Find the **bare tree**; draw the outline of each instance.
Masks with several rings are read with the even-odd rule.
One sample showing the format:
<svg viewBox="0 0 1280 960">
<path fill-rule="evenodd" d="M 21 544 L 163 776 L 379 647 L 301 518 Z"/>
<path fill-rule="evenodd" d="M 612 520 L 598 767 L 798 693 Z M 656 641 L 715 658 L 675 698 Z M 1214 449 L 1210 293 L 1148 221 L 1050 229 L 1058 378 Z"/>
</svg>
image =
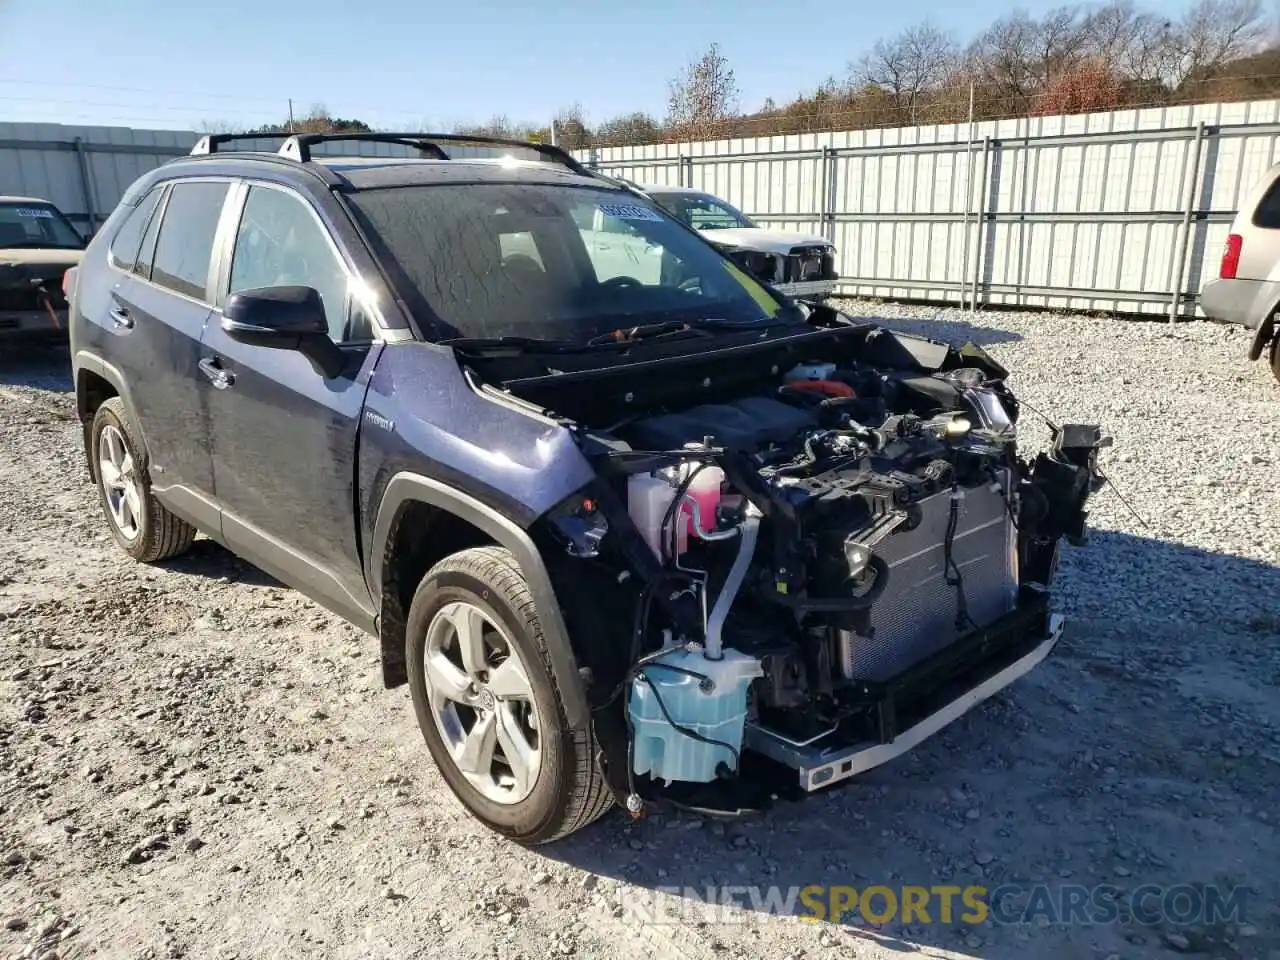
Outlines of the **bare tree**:
<svg viewBox="0 0 1280 960">
<path fill-rule="evenodd" d="M 576 102 L 570 106 L 559 110 L 553 119 L 558 145 L 569 150 L 582 149 L 591 146 L 591 132 L 587 125 L 584 112 L 580 104 Z"/>
<path fill-rule="evenodd" d="M 1033 68 L 1036 81 L 1041 87 L 1050 84 L 1058 73 L 1071 70 L 1081 62 L 1086 47 L 1087 35 L 1080 8 L 1068 6 L 1049 11 L 1039 22 L 1035 34 L 1035 45 L 1038 61 Z"/>
<path fill-rule="evenodd" d="M 1038 26 L 1027 14 L 1019 11 L 998 20 L 977 37 L 971 45 L 968 54 L 969 69 L 975 80 L 991 91 L 1001 102 L 1001 112 L 1020 113 L 1028 110 L 1038 82 L 1032 65 L 1036 57 Z"/>
<path fill-rule="evenodd" d="M 1164 79 L 1172 87 L 1177 88 L 1188 80 L 1199 81 L 1211 79 L 1230 61 L 1258 51 L 1268 38 L 1269 26 L 1264 16 L 1261 0 L 1199 0 L 1187 12 L 1175 29 L 1172 43 L 1175 51 L 1167 60 L 1168 73 Z"/>
<path fill-rule="evenodd" d="M 737 115 L 739 107 L 739 93 L 734 72 L 721 52 L 718 44 L 713 43 L 703 55 L 689 65 L 681 76 L 670 82 L 667 124 L 687 137 L 709 137 L 715 135 L 716 129 L 723 121 Z"/>
<path fill-rule="evenodd" d="M 649 115 L 642 112 L 635 112 L 617 117 L 600 124 L 595 132 L 594 141 L 597 145 L 626 145 L 650 143 L 660 140 L 661 129 L 657 121 Z"/>
<path fill-rule="evenodd" d="M 945 82 L 955 69 L 960 49 L 953 36 L 927 20 L 888 40 L 880 40 L 850 68 L 850 79 L 856 85 L 877 87 L 891 94 L 899 104 L 904 122 L 917 123 L 926 96 Z M 832 91 L 824 88 L 820 93 L 830 98 Z"/>
</svg>

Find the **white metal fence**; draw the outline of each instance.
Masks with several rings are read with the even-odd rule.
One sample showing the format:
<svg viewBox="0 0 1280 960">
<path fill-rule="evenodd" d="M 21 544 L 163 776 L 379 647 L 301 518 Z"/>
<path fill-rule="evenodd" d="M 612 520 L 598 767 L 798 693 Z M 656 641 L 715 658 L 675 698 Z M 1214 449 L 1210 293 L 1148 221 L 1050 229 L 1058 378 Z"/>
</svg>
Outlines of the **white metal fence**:
<svg viewBox="0 0 1280 960">
<path fill-rule="evenodd" d="M 132 181 L 172 158 L 188 154 L 202 134 L 192 131 L 151 130 L 114 127 L 85 127 L 50 124 L 24 124 L 0 123 L 0 195 L 35 197 L 49 200 L 62 210 L 82 232 L 90 233 L 103 223 Z M 360 144 L 337 142 L 316 147 L 316 155 L 355 155 L 414 156 L 416 150 L 396 144 Z M 282 141 L 279 137 L 236 142 L 234 149 L 275 151 Z M 454 147 L 449 151 L 457 156 L 485 153 L 484 148 Z"/>
<path fill-rule="evenodd" d="M 692 185 L 723 197 L 762 224 L 823 235 L 835 242 L 846 293 L 967 304 L 998 304 L 1191 316 L 1202 282 L 1215 275 L 1223 242 L 1241 196 L 1279 156 L 1280 100 L 1078 115 L 959 124 L 602 149 L 578 153 L 604 172 L 640 183 Z"/>
<path fill-rule="evenodd" d="M 919 127 L 616 148 L 578 154 L 611 174 L 644 183 L 678 183 L 708 190 L 741 207 L 762 224 L 823 234 L 837 243 L 844 290 L 854 294 L 968 304 L 1001 304 L 1177 315 L 1192 315 L 1202 282 L 1216 273 L 1219 252 L 1242 193 L 1280 156 L 1280 100 L 1091 114 Z M 0 193 L 51 199 L 87 232 L 101 223 L 134 178 L 190 149 L 199 136 L 196 132 L 0 123 Z M 325 144 L 324 153 L 368 153 L 368 145 Z M 395 145 L 378 145 L 379 154 L 403 155 L 411 151 Z"/>
</svg>

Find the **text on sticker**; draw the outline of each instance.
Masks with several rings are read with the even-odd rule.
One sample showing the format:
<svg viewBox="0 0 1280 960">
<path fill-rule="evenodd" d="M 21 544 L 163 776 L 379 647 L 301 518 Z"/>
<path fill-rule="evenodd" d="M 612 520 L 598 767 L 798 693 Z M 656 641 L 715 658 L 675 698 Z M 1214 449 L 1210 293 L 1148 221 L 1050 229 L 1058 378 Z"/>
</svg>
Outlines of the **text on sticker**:
<svg viewBox="0 0 1280 960">
<path fill-rule="evenodd" d="M 604 203 L 599 205 L 600 210 L 607 216 L 629 220 L 640 220 L 661 222 L 662 218 L 658 213 L 647 207 L 639 205 Z"/>
<path fill-rule="evenodd" d="M 43 218 L 52 219 L 53 215 L 51 211 L 45 208 L 41 208 L 20 207 L 15 209 L 16 216 L 27 218 Z"/>
</svg>

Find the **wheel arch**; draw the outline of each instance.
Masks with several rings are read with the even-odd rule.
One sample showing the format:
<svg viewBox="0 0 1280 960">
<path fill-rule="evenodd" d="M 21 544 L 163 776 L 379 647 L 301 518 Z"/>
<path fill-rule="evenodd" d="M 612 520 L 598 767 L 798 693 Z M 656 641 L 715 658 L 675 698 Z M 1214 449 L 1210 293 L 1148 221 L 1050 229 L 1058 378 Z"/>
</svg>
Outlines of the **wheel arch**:
<svg viewBox="0 0 1280 960">
<path fill-rule="evenodd" d="M 82 425 L 82 437 L 90 482 L 96 482 L 95 458 L 91 446 L 91 433 L 94 417 L 98 409 L 105 400 L 114 397 L 119 397 L 145 450 L 147 445 L 145 428 L 137 415 L 126 380 L 118 369 L 88 351 L 77 351 L 74 360 L 74 383 L 77 415 Z"/>
<path fill-rule="evenodd" d="M 1280 303 L 1276 303 L 1260 323 L 1248 353 L 1248 358 L 1251 362 L 1260 359 L 1276 331 L 1276 321 L 1277 313 L 1280 313 Z"/>
<path fill-rule="evenodd" d="M 487 503 L 432 478 L 402 471 L 390 479 L 379 505 L 371 539 L 370 588 L 380 608 L 378 627 L 384 683 L 389 688 L 408 682 L 404 654 L 408 602 L 423 574 L 442 558 L 463 549 L 484 544 L 501 546 L 511 551 L 532 593 L 551 659 L 559 678 L 567 720 L 576 728 L 590 723 L 590 713 L 573 649 L 548 567 L 528 530 Z"/>
</svg>

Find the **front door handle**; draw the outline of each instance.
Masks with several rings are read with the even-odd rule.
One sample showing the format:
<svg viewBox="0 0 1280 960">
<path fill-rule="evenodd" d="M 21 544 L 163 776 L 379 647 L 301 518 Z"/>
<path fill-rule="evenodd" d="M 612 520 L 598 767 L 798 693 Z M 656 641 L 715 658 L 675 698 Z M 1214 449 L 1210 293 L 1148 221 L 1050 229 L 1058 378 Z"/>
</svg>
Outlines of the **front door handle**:
<svg viewBox="0 0 1280 960">
<path fill-rule="evenodd" d="M 134 320 L 127 310 L 119 306 L 115 306 L 109 312 L 114 327 L 118 329 L 127 330 L 131 330 L 134 325 Z"/>
<path fill-rule="evenodd" d="M 198 366 L 201 371 L 213 384 L 216 389 L 226 389 L 234 384 L 235 377 L 231 372 L 222 368 L 217 358 L 206 358 L 199 361 Z"/>
</svg>

